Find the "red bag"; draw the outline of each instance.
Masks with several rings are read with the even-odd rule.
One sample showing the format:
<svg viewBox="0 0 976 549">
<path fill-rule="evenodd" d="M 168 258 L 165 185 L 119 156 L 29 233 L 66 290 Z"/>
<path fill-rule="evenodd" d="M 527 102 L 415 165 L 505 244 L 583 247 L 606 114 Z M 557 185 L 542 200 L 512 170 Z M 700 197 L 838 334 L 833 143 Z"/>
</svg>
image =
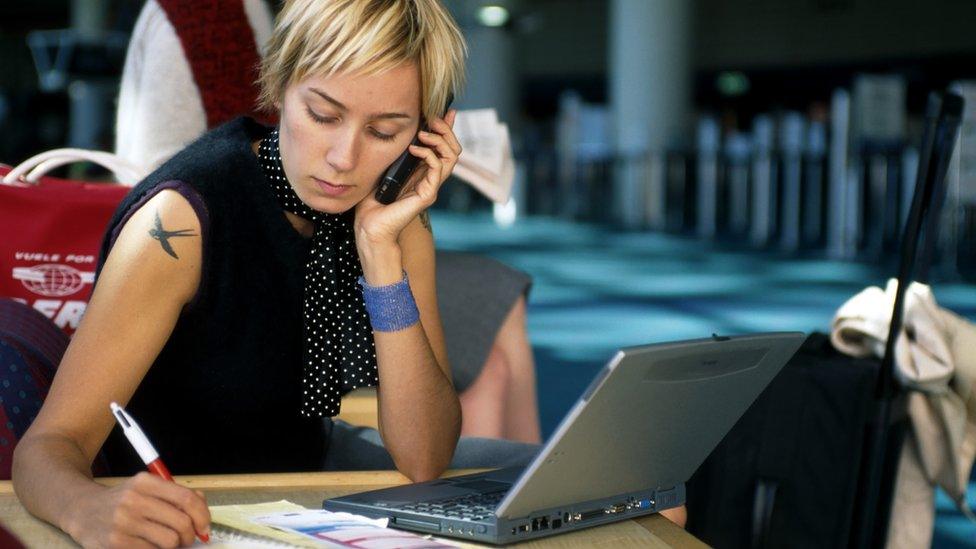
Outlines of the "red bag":
<svg viewBox="0 0 976 549">
<path fill-rule="evenodd" d="M 113 171 L 118 180 L 135 182 L 142 178 L 141 171 L 111 153 L 74 149 L 59 149 L 35 156 L 15 168 L 0 164 L 0 236 L 0 297 L 9 297 L 27 304 L 51 319 L 69 335 L 76 329 L 90 297 L 102 238 L 112 215 L 130 187 L 121 184 L 84 182 L 42 176 L 47 172 L 62 165 L 83 160 L 92 161 Z"/>
</svg>

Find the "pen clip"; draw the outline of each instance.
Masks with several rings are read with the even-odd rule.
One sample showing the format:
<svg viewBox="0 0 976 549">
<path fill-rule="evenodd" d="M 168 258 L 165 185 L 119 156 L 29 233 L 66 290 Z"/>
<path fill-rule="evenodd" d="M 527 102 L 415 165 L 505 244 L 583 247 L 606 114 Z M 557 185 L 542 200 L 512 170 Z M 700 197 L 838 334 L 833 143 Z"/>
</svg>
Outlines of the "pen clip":
<svg viewBox="0 0 976 549">
<path fill-rule="evenodd" d="M 159 455 L 138 424 L 124 409 L 115 402 L 111 402 L 110 407 L 114 417 L 122 428 L 125 435 L 146 465 L 158 459 Z"/>
<path fill-rule="evenodd" d="M 130 419 L 127 413 L 119 406 L 114 401 L 110 405 L 114 416 L 115 416 L 117 421 L 123 429 L 127 429 L 131 427 Z"/>
</svg>

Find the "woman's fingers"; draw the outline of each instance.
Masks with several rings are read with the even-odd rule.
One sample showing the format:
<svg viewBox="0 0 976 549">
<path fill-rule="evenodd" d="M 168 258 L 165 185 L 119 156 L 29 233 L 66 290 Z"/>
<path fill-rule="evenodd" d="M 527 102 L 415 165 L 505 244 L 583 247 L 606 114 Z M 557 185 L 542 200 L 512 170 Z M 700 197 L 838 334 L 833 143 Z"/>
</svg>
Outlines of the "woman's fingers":
<svg viewBox="0 0 976 549">
<path fill-rule="evenodd" d="M 401 192 L 399 199 L 417 190 L 425 180 L 433 187 L 433 193 L 436 198 L 436 191 L 452 172 L 457 162 L 461 147 L 451 129 L 456 112 L 451 110 L 445 119 L 431 119 L 431 129 L 437 128 L 440 133 L 421 130 L 418 134 L 418 138 L 425 146 L 410 145 L 409 149 L 411 153 L 423 159 L 425 163 L 424 167 L 418 169 L 411 179 Z"/>
<path fill-rule="evenodd" d="M 118 533 L 111 533 L 107 539 L 107 547 L 111 549 L 156 549 L 157 545 L 142 538 Z"/>
<path fill-rule="evenodd" d="M 205 498 L 201 495 L 177 484 L 146 473 L 141 473 L 134 478 L 137 490 L 143 494 L 150 495 L 159 499 L 180 511 L 190 519 L 193 532 L 197 534 L 209 534 L 210 526 L 210 514 Z"/>
<path fill-rule="evenodd" d="M 149 498 L 141 508 L 142 516 L 153 524 L 174 532 L 178 537 L 179 545 L 190 545 L 194 542 L 197 532 L 189 515 L 166 501 L 154 498 Z M 165 535 L 157 529 L 151 529 L 158 536 Z"/>
<path fill-rule="evenodd" d="M 134 537 L 147 542 L 150 546 L 163 547 L 178 547 L 181 543 L 181 536 L 178 531 L 180 522 L 186 525 L 190 525 L 190 519 L 178 509 L 150 494 L 142 493 L 137 489 L 129 488 L 120 494 L 117 505 L 112 513 L 112 531 L 109 537 L 109 546 L 122 546 L 122 537 Z M 182 519 L 174 519 L 174 515 L 183 515 Z M 192 535 L 189 540 L 192 544 Z"/>
<path fill-rule="evenodd" d="M 449 113 L 450 120 L 449 122 L 442 119 L 432 119 L 429 124 L 429 128 L 442 136 L 447 142 L 456 155 L 460 155 L 463 150 L 453 131 L 453 125 L 457 110 L 452 109 Z"/>
<path fill-rule="evenodd" d="M 425 147 L 415 146 L 411 145 L 410 149 L 413 154 L 423 159 L 427 166 L 427 172 L 424 178 L 418 182 L 414 190 L 423 197 L 422 189 L 424 181 L 428 182 L 432 192 L 436 195 L 436 190 L 447 176 L 442 176 L 443 163 L 433 150 Z"/>
<path fill-rule="evenodd" d="M 457 154 L 451 147 L 442 135 L 421 131 L 418 135 L 419 139 L 429 147 L 433 147 L 438 152 L 440 157 L 446 160 L 456 160 Z"/>
<path fill-rule="evenodd" d="M 193 538 L 186 540 L 177 532 L 171 528 L 148 518 L 135 522 L 133 534 L 146 541 L 154 547 L 173 548 L 190 545 L 193 543 Z"/>
<path fill-rule="evenodd" d="M 452 128 L 457 112 L 451 109 L 444 118 L 437 118 L 429 120 L 429 127 L 417 134 L 418 145 L 411 144 L 408 149 L 411 154 L 424 161 L 411 176 L 394 203 L 382 207 L 391 217 L 409 221 L 431 205 L 436 200 L 440 187 L 453 171 L 461 151 L 461 146 L 453 132 Z M 375 200 L 366 199 L 357 206 L 358 220 L 366 219 L 370 210 L 375 210 L 378 205 Z M 363 227 L 370 223 L 362 221 Z"/>
</svg>

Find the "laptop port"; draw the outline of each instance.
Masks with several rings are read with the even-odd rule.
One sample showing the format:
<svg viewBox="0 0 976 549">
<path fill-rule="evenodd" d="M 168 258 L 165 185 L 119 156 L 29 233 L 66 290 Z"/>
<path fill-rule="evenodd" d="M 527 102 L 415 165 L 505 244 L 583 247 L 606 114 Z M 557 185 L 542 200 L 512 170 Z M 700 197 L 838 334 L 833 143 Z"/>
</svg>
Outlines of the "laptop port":
<svg viewBox="0 0 976 549">
<path fill-rule="evenodd" d="M 518 526 L 517 529 L 519 533 L 525 533 L 530 531 L 530 525 L 529 523 Z"/>
<path fill-rule="evenodd" d="M 574 521 L 583 521 L 587 520 L 603 515 L 607 513 L 604 509 L 594 509 L 594 510 L 578 513 L 573 514 L 571 518 Z"/>
<path fill-rule="evenodd" d="M 531 529 L 533 531 L 544 530 L 549 528 L 549 521 L 548 517 L 538 517 L 533 519 Z"/>
<path fill-rule="evenodd" d="M 552 520 L 552 529 L 557 529 L 561 527 L 563 521 L 559 518 L 556 518 Z"/>
<path fill-rule="evenodd" d="M 606 513 L 613 514 L 625 511 L 627 508 L 626 504 L 621 503 L 617 504 L 611 506 L 606 509 Z"/>
</svg>

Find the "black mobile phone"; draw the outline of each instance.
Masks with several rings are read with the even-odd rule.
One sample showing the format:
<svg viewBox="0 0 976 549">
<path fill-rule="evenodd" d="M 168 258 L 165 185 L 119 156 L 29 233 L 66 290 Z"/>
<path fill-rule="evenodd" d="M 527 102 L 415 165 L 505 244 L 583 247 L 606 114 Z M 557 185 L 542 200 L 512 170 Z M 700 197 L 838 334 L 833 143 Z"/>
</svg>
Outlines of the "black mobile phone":
<svg viewBox="0 0 976 549">
<path fill-rule="evenodd" d="M 375 194 L 376 200 L 382 204 L 390 204 L 396 200 L 404 186 L 418 166 L 422 159 L 412 154 L 408 148 L 389 166 L 378 182 Z M 453 101 L 453 95 L 449 95 L 442 116 L 446 115 Z M 419 139 L 419 135 L 415 135 L 410 145 L 423 146 Z M 426 121 L 421 124 L 421 130 L 428 131 Z"/>
</svg>

